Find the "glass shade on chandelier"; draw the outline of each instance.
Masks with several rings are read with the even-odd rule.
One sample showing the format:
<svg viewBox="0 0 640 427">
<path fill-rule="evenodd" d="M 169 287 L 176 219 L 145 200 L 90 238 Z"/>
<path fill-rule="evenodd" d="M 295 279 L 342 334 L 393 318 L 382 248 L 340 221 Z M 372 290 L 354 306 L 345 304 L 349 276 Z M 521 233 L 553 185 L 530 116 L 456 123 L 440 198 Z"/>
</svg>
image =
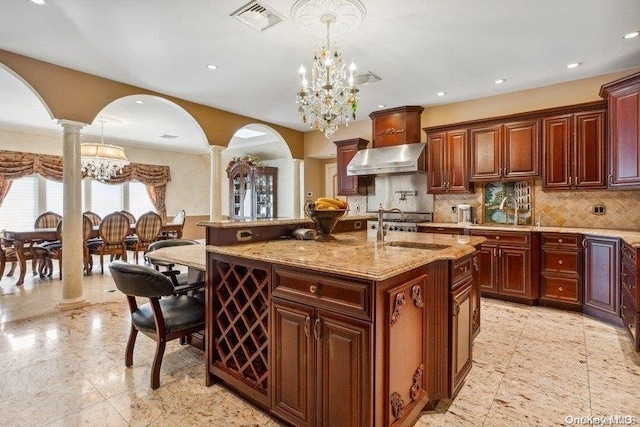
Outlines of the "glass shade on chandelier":
<svg viewBox="0 0 640 427">
<path fill-rule="evenodd" d="M 103 129 L 104 124 L 102 121 L 102 133 L 100 143 L 81 143 L 81 170 L 89 176 L 101 182 L 107 181 L 114 177 L 119 173 L 121 173 L 123 168 L 130 163 L 128 160 L 122 147 L 104 143 Z"/>
<path fill-rule="evenodd" d="M 300 90 L 297 95 L 298 111 L 304 123 L 310 123 L 311 129 L 323 131 L 326 138 L 330 138 L 341 124 L 347 125 L 350 120 L 355 120 L 355 116 L 358 106 L 358 90 L 355 86 L 355 64 L 351 63 L 348 70 L 338 48 L 330 43 L 330 26 L 337 18 L 332 15 L 324 15 L 320 18 L 327 28 L 327 43 L 315 54 L 311 71 L 311 82 L 307 80 L 305 66 L 300 66 Z"/>
</svg>

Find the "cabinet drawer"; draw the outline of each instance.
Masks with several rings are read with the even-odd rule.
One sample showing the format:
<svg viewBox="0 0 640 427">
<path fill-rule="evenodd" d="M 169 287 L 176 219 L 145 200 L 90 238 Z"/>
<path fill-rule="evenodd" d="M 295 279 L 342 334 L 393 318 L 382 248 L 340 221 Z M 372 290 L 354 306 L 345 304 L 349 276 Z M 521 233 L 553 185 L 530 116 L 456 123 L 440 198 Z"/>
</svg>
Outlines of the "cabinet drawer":
<svg viewBox="0 0 640 427">
<path fill-rule="evenodd" d="M 640 310 L 640 294 L 637 289 L 637 272 L 634 264 L 632 264 L 627 260 L 623 258 L 623 262 L 621 264 L 621 288 L 627 291 L 636 309 Z"/>
<path fill-rule="evenodd" d="M 545 299 L 549 299 L 566 302 L 581 303 L 580 292 L 579 279 L 577 278 L 560 277 L 548 276 L 543 273 L 542 282 L 541 297 Z"/>
<path fill-rule="evenodd" d="M 452 288 L 462 280 L 470 276 L 471 276 L 473 267 L 473 257 L 471 256 L 463 259 L 457 260 L 452 263 L 451 271 L 452 277 Z"/>
<path fill-rule="evenodd" d="M 465 228 L 443 227 L 422 226 L 418 226 L 418 232 L 430 233 L 447 234 L 461 235 L 465 234 Z"/>
<path fill-rule="evenodd" d="M 555 246 L 571 248 L 576 248 L 580 247 L 581 243 L 581 235 L 577 234 L 550 233 L 549 233 L 541 233 L 541 246 Z"/>
<path fill-rule="evenodd" d="M 513 244 L 530 245 L 531 237 L 530 233 L 501 232 L 489 232 L 475 231 L 475 230 L 470 233 L 474 236 L 482 236 L 487 238 L 487 243 L 506 243 Z"/>
<path fill-rule="evenodd" d="M 621 256 L 622 260 L 626 260 L 633 264 L 635 270 L 636 268 L 637 270 L 637 253 L 636 248 L 633 247 L 623 242 L 622 246 L 621 247 Z"/>
<path fill-rule="evenodd" d="M 371 282 L 360 282 L 343 280 L 320 274 L 313 275 L 297 271 L 292 269 L 274 268 L 274 278 L 272 295 L 294 301 L 305 303 L 318 308 L 325 308 L 338 312 L 356 316 L 364 319 L 371 320 Z"/>
<path fill-rule="evenodd" d="M 637 312 L 630 299 L 629 295 L 623 291 L 622 293 L 621 316 L 624 327 L 626 328 L 632 339 L 635 350 L 640 352 L 640 338 L 638 331 L 640 328 L 640 312 Z"/>
<path fill-rule="evenodd" d="M 578 252 L 573 252 L 548 249 L 549 248 L 543 250 L 542 268 L 543 271 L 550 271 L 578 273 L 580 262 L 580 257 Z"/>
</svg>

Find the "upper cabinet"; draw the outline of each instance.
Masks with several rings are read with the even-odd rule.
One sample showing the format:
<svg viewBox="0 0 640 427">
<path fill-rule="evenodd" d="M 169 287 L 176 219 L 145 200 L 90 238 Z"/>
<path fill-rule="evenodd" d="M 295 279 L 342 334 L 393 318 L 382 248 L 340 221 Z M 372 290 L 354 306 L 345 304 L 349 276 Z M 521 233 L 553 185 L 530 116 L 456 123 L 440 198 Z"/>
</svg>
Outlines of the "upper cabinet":
<svg viewBox="0 0 640 427">
<path fill-rule="evenodd" d="M 605 119 L 606 115 L 606 109 L 599 109 L 592 111 L 585 111 L 542 118 L 543 136 L 543 189 L 548 190 L 592 189 L 606 188 Z"/>
<path fill-rule="evenodd" d="M 471 160 L 470 181 L 522 180 L 527 179 L 535 179 L 540 177 L 540 121 L 535 119 L 513 122 L 499 123 L 471 128 L 470 133 L 470 154 Z"/>
<path fill-rule="evenodd" d="M 600 95 L 607 100 L 608 106 L 609 165 L 608 186 L 615 189 L 640 189 L 640 72 L 605 85 L 601 87 Z"/>
<path fill-rule="evenodd" d="M 372 147 L 374 148 L 404 144 L 421 142 L 420 126 L 421 120 L 421 115 L 424 109 L 420 106 L 404 106 L 390 109 L 375 111 L 369 115 L 372 121 Z"/>
<path fill-rule="evenodd" d="M 427 140 L 428 164 L 427 168 L 428 178 L 428 193 L 432 194 L 451 193 L 468 193 L 474 188 L 469 182 L 469 176 L 468 133 L 466 129 L 427 133 Z"/>
<path fill-rule="evenodd" d="M 227 173 L 230 187 L 229 193 L 230 209 L 229 215 L 231 219 L 249 219 L 253 220 L 257 219 L 272 218 L 277 216 L 276 202 L 277 200 L 277 167 L 263 167 L 244 162 L 231 162 L 227 169 Z"/>
<path fill-rule="evenodd" d="M 359 150 L 365 149 L 370 141 L 358 138 L 339 141 L 333 141 L 337 148 L 337 195 L 344 196 L 367 195 L 367 178 L 360 176 L 347 176 L 347 166 L 351 160 Z"/>
</svg>

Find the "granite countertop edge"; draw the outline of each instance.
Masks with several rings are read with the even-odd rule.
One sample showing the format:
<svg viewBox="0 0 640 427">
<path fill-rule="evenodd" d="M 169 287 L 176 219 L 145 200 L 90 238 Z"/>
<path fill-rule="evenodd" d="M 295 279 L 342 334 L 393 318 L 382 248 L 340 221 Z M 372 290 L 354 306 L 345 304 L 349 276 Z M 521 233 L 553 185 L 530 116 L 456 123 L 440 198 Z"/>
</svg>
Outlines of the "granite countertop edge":
<svg viewBox="0 0 640 427">
<path fill-rule="evenodd" d="M 566 233 L 583 234 L 608 237 L 620 238 L 633 247 L 640 248 L 640 231 L 578 227 L 553 226 L 503 225 L 479 224 L 439 223 L 435 222 L 421 222 L 416 225 L 423 227 L 460 228 L 472 230 L 503 231 Z"/>
<path fill-rule="evenodd" d="M 309 218 L 305 217 L 303 218 L 275 218 L 251 220 L 227 220 L 205 221 L 199 221 L 196 225 L 217 228 L 229 228 L 252 227 L 282 225 L 313 224 L 313 220 Z M 371 220 L 375 218 L 373 215 L 347 215 L 339 221 L 350 220 Z"/>
</svg>

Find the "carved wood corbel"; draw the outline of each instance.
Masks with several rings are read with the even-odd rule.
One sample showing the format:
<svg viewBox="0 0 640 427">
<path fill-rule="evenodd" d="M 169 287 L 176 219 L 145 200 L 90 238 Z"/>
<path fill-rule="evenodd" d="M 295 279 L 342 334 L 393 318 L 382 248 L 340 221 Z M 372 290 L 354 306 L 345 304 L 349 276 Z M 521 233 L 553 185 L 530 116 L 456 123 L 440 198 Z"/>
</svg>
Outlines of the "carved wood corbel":
<svg viewBox="0 0 640 427">
<path fill-rule="evenodd" d="M 400 292 L 400 293 L 396 294 L 394 308 L 391 316 L 390 323 L 391 325 L 395 324 L 400 314 L 401 308 L 405 303 L 405 298 L 406 300 L 404 293 Z"/>
<path fill-rule="evenodd" d="M 416 370 L 413 376 L 413 383 L 410 390 L 410 398 L 414 401 L 416 400 L 422 390 L 422 382 L 424 367 L 422 363 Z"/>
<path fill-rule="evenodd" d="M 393 415 L 396 420 L 401 418 L 404 410 L 405 404 L 398 392 L 393 392 L 390 397 L 390 403 Z"/>
<path fill-rule="evenodd" d="M 420 308 L 422 308 L 424 303 L 423 299 L 421 285 L 417 284 L 412 287 L 412 298 L 414 302 L 415 307 Z"/>
</svg>

